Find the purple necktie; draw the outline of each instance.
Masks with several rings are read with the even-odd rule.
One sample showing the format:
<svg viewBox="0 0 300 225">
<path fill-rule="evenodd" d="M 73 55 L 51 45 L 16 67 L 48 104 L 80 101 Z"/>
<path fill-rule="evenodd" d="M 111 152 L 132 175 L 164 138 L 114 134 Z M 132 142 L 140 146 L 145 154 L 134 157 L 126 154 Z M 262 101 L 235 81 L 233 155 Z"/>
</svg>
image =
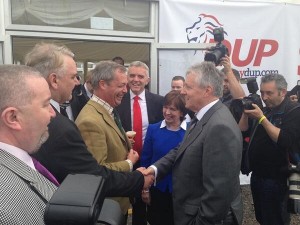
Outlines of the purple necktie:
<svg viewBox="0 0 300 225">
<path fill-rule="evenodd" d="M 50 172 L 50 171 L 47 170 L 39 161 L 32 157 L 33 163 L 37 171 L 45 177 L 50 181 L 57 186 L 59 186 L 59 182 L 56 179 Z"/>
</svg>

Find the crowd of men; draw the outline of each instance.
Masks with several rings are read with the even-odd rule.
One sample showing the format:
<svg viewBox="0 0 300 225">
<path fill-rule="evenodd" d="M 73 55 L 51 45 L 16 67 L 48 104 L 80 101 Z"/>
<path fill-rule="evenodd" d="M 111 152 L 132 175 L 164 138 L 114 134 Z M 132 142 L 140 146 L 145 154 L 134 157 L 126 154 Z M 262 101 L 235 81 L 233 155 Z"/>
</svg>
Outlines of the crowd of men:
<svg viewBox="0 0 300 225">
<path fill-rule="evenodd" d="M 0 210 L 0 224 L 44 224 L 44 214 L 46 205 L 55 191 L 64 180 L 68 174 L 93 174 L 102 176 L 105 180 L 105 196 L 112 198 L 120 204 L 126 225 L 128 210 L 131 204 L 133 208 L 133 225 L 147 225 L 147 205 L 142 201 L 141 193 L 146 191 L 172 170 L 174 224 L 212 224 L 241 225 L 243 214 L 239 177 L 242 159 L 243 148 L 247 150 L 251 174 L 251 183 L 256 219 L 262 225 L 280 225 L 289 224 L 289 215 L 287 209 L 288 188 L 287 183 L 289 163 L 297 163 L 299 157 L 300 123 L 300 107 L 298 103 L 287 98 L 287 83 L 281 74 L 268 74 L 261 79 L 260 92 L 265 108 L 261 108 L 254 102 L 251 109 L 242 110 L 238 118 L 234 118 L 230 110 L 232 100 L 245 97 L 245 93 L 239 82 L 239 76 L 234 74 L 229 56 L 223 57 L 220 64 L 224 68 L 221 72 L 213 62 L 203 62 L 193 65 L 187 70 L 185 78 L 177 75 L 172 79 L 171 88 L 178 91 L 184 96 L 186 107 L 190 111 L 191 121 L 182 142 L 163 157 L 148 168 L 142 168 L 139 161 L 148 125 L 163 120 L 163 97 L 150 92 L 147 88 L 150 80 L 149 69 L 145 63 L 138 61 L 133 62 L 126 68 L 122 57 L 116 57 L 112 60 L 99 62 L 89 73 L 83 85 L 79 82 L 73 52 L 66 47 L 48 43 L 38 43 L 24 58 L 25 65 L 0 65 L 0 72 Z M 135 138 L 130 140 L 125 132 L 135 130 Z M 72 119 L 66 112 L 66 102 L 72 111 Z M 250 140 L 243 146 L 245 135 Z"/>
</svg>

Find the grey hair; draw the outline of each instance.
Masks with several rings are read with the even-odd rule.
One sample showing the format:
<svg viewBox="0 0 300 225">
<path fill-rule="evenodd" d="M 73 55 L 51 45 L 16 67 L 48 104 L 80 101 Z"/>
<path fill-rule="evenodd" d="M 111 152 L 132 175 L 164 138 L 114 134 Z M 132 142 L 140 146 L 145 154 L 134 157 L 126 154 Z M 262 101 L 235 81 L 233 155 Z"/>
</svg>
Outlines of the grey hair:
<svg viewBox="0 0 300 225">
<path fill-rule="evenodd" d="M 196 78 L 195 80 L 199 87 L 204 88 L 210 86 L 213 88 L 213 95 L 216 97 L 220 98 L 223 94 L 223 86 L 224 74 L 217 69 L 215 65 L 211 62 L 203 61 L 205 62 L 198 63 L 194 65 L 189 68 L 186 74 L 187 75 L 191 73 L 195 73 L 196 74 Z"/>
<path fill-rule="evenodd" d="M 267 83 L 273 81 L 275 81 L 276 86 L 279 91 L 284 89 L 287 90 L 287 83 L 283 75 L 275 73 L 273 74 L 268 74 L 262 77 L 261 80 L 261 84 L 263 83 Z"/>
<path fill-rule="evenodd" d="M 28 78 L 32 77 L 36 77 L 43 78 L 39 71 L 31 67 L 26 66 L 22 65 L 0 65 L 0 112 L 2 113 L 3 110 L 8 107 L 17 107 L 26 105 L 31 103 L 31 100 L 35 97 L 35 93 L 32 89 L 28 87 Z"/>
<path fill-rule="evenodd" d="M 46 43 L 42 42 L 37 44 L 36 44 L 32 50 L 26 54 L 25 59 L 25 65 L 30 66 L 36 68 L 46 79 L 51 73 L 55 73 L 59 76 L 63 76 L 64 72 L 64 56 L 69 56 L 74 59 L 74 54 L 70 49 L 63 45 L 58 45 L 51 43 Z"/>
<path fill-rule="evenodd" d="M 146 74 L 148 78 L 149 76 L 149 67 L 144 63 L 140 61 L 135 61 L 131 63 L 130 64 L 128 68 L 129 69 L 132 67 L 141 67 L 145 69 L 146 70 Z"/>
<path fill-rule="evenodd" d="M 91 84 L 93 88 L 93 89 L 97 89 L 99 85 L 99 81 L 102 80 L 106 81 L 108 83 L 112 80 L 114 79 L 116 70 L 120 70 L 121 72 L 126 73 L 127 71 L 125 66 L 124 68 L 124 66 L 112 61 L 102 61 L 98 63 L 97 63 L 94 69 L 92 70 L 91 71 Z"/>
</svg>

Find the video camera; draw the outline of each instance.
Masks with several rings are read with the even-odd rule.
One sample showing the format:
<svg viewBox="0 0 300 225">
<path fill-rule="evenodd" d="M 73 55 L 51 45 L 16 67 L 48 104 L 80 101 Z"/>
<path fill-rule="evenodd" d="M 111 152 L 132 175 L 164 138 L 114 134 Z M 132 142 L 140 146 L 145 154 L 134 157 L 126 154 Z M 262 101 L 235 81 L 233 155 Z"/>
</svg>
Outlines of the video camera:
<svg viewBox="0 0 300 225">
<path fill-rule="evenodd" d="M 216 46 L 211 48 L 207 51 L 210 51 L 206 53 L 204 59 L 206 61 L 214 62 L 216 66 L 220 64 L 220 62 L 221 58 L 228 54 L 228 49 L 224 44 L 223 46 L 222 42 L 224 39 L 224 31 L 222 27 L 218 27 L 213 30 L 214 40 L 216 42 L 217 42 Z"/>
<path fill-rule="evenodd" d="M 251 110 L 255 108 L 251 105 L 254 104 L 258 105 L 262 110 L 263 106 L 261 99 L 259 95 L 255 93 L 259 90 L 256 78 L 247 78 L 245 79 L 247 86 L 248 90 L 250 94 L 250 95 L 245 97 L 242 99 L 240 99 L 240 104 L 239 102 L 240 107 L 244 110 Z"/>
<path fill-rule="evenodd" d="M 299 164 L 290 164 L 289 169 L 290 174 L 288 179 L 289 189 L 289 197 L 287 205 L 288 212 L 291 213 L 296 214 L 300 214 L 300 162 L 297 163 Z"/>
</svg>

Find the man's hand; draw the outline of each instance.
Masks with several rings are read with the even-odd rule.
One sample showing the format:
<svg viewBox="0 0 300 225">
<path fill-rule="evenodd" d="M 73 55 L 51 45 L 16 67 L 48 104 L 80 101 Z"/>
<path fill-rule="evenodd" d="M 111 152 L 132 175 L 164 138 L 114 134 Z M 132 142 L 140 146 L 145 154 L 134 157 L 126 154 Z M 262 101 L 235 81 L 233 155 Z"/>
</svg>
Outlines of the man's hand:
<svg viewBox="0 0 300 225">
<path fill-rule="evenodd" d="M 151 201 L 150 190 L 148 189 L 144 189 L 146 190 L 143 190 L 141 195 L 142 201 L 148 205 L 150 205 Z"/>
<path fill-rule="evenodd" d="M 135 150 L 131 149 L 130 148 L 129 154 L 128 152 L 127 159 L 128 159 L 134 164 L 138 161 L 139 157 L 139 155 Z"/>
<path fill-rule="evenodd" d="M 144 184 L 143 189 L 145 190 L 149 190 L 153 183 L 154 183 L 155 179 L 153 175 L 144 175 Z"/>
<path fill-rule="evenodd" d="M 230 57 L 226 55 L 223 57 L 222 58 L 220 62 L 220 66 L 221 64 L 224 68 L 224 72 L 226 75 L 230 72 L 232 72 Z"/>
<path fill-rule="evenodd" d="M 153 175 L 154 177 L 155 173 L 155 172 L 153 168 L 152 167 L 148 167 L 148 168 L 142 171 L 143 174 L 147 176 L 148 175 Z"/>
<path fill-rule="evenodd" d="M 151 187 L 155 180 L 154 176 L 154 171 L 150 166 L 147 170 L 145 167 L 142 167 L 135 169 L 139 171 L 144 175 L 144 185 L 143 189 L 145 190 L 149 190 L 150 186 Z M 149 171 L 153 171 L 153 172 L 149 172 Z"/>
<path fill-rule="evenodd" d="M 262 111 L 259 107 L 258 105 L 254 104 L 251 105 L 255 108 L 251 110 L 244 110 L 244 113 L 251 118 L 253 118 L 257 120 L 258 120 L 263 116 L 264 116 L 263 112 Z"/>
</svg>

